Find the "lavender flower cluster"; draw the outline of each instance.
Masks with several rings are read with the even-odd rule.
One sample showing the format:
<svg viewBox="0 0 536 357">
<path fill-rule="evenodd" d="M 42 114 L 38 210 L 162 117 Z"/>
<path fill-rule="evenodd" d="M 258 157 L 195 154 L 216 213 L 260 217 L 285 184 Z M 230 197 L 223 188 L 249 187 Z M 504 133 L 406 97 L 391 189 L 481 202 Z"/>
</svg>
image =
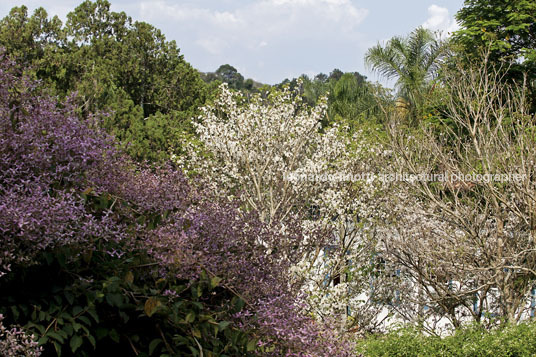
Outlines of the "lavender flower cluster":
<svg viewBox="0 0 536 357">
<path fill-rule="evenodd" d="M 42 348 L 38 346 L 38 343 L 34 341 L 34 336 L 26 334 L 22 329 L 16 327 L 6 328 L 2 322 L 4 318 L 2 314 L 0 314 L 0 353 L 2 356 L 13 357 L 36 357 L 41 356 Z"/>
<path fill-rule="evenodd" d="M 97 118 L 81 119 L 71 102 L 61 103 L 43 93 L 36 84 L 25 77 L 15 63 L 0 54 L 0 280 L 14 265 L 29 266 L 46 250 L 68 246 L 84 251 L 97 249 L 96 241 L 103 242 L 109 254 L 120 256 L 134 252 L 143 252 L 154 259 L 156 272 L 165 277 L 173 276 L 182 279 L 197 279 L 203 270 L 222 279 L 222 284 L 245 300 L 246 307 L 240 315 L 235 316 L 236 323 L 247 329 L 254 329 L 260 339 L 259 345 L 275 346 L 274 355 L 302 356 L 350 355 L 349 347 L 338 340 L 330 328 L 304 315 L 299 307 L 298 290 L 288 283 L 288 272 L 295 258 L 292 241 L 302 239 L 299 231 L 279 236 L 264 225 L 254 214 L 241 212 L 235 204 L 219 199 L 214 193 L 191 186 L 181 172 L 170 167 L 154 168 L 137 166 L 116 149 L 113 139 L 99 129 Z M 8 348 L 16 348 L 15 339 L 28 351 L 36 347 L 29 337 L 17 332 L 5 332 L 2 326 L 2 336 L 7 336 Z M 112 204 L 103 212 L 95 212 L 87 202 L 88 197 L 108 197 Z M 137 217 L 160 216 L 159 225 L 153 226 Z"/>
<path fill-rule="evenodd" d="M 64 245 L 77 245 L 90 249 L 96 237 L 103 239 L 121 239 L 121 232 L 111 218 L 106 215 L 100 217 L 93 215 L 87 210 L 79 193 L 89 181 L 90 175 L 103 170 L 108 163 L 105 158 L 117 156 L 111 139 L 96 129 L 94 121 L 83 122 L 75 114 L 75 108 L 68 102 L 61 107 L 54 98 L 47 97 L 36 87 L 36 83 L 25 78 L 14 62 L 2 56 L 0 60 L 0 163 L 0 234 L 2 238 L 2 251 L 0 263 L 4 275 L 12 264 L 28 264 L 43 250 Z"/>
</svg>

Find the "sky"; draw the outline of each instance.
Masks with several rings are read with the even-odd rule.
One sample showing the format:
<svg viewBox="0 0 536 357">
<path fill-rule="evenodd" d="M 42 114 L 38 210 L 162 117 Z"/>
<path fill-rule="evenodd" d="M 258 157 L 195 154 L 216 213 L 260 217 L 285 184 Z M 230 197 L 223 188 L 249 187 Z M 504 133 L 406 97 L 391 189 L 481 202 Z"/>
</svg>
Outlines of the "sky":
<svg viewBox="0 0 536 357">
<path fill-rule="evenodd" d="M 135 20 L 147 22 L 162 30 L 168 40 L 175 40 L 186 60 L 201 72 L 215 71 L 221 64 L 231 64 L 245 77 L 269 84 L 279 83 L 286 78 L 293 78 L 303 74 L 313 76 L 321 72 L 328 74 L 335 68 L 348 72 L 359 71 L 371 80 L 390 85 L 365 67 L 364 58 L 367 49 L 379 43 L 383 44 L 392 37 L 406 35 L 419 26 L 442 32 L 444 36 L 458 28 L 453 16 L 463 6 L 463 0 L 259 0 L 110 0 L 113 11 L 124 11 Z M 31 11 L 42 5 L 50 15 L 57 15 L 62 19 L 83 0 L 24 0 L 0 0 L 0 17 L 5 17 L 13 6 L 26 5 Z"/>
</svg>

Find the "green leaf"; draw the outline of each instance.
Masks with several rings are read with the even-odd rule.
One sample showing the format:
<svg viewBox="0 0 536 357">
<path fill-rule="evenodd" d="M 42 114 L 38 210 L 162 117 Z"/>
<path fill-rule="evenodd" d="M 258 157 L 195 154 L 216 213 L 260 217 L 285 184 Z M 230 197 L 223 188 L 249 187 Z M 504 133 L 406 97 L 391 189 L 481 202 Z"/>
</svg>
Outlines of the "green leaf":
<svg viewBox="0 0 536 357">
<path fill-rule="evenodd" d="M 61 356 L 61 352 L 62 348 L 61 349 L 61 344 L 57 343 L 59 342 L 54 341 L 53 344 L 55 348 L 56 352 L 58 356 L 59 357 Z"/>
<path fill-rule="evenodd" d="M 210 285 L 212 289 L 218 286 L 219 284 L 222 280 L 222 278 L 216 277 L 212 277 L 210 280 Z"/>
<path fill-rule="evenodd" d="M 50 331 L 50 329 L 47 333 L 47 336 L 54 338 L 56 340 L 61 343 L 64 343 L 64 339 L 61 335 L 54 331 Z"/>
<path fill-rule="evenodd" d="M 201 338 L 201 333 L 199 329 L 196 328 L 192 330 L 192 335 L 197 338 Z"/>
<path fill-rule="evenodd" d="M 11 311 L 12 311 L 13 317 L 15 321 L 18 320 L 19 316 L 19 312 L 16 306 L 14 306 L 14 305 L 10 307 Z"/>
<path fill-rule="evenodd" d="M 157 311 L 158 307 L 162 305 L 162 304 L 158 299 L 154 297 L 149 297 L 146 301 L 144 305 L 144 311 L 148 317 L 150 317 Z"/>
<path fill-rule="evenodd" d="M 74 306 L 72 311 L 73 313 L 73 315 L 77 315 L 81 313 L 83 310 L 83 308 L 77 305 L 78 306 Z"/>
<path fill-rule="evenodd" d="M 43 325 L 41 325 L 30 322 L 25 326 L 28 328 L 35 328 L 39 331 L 40 335 L 42 335 L 44 334 L 46 329 L 45 328 Z"/>
<path fill-rule="evenodd" d="M 46 319 L 46 313 L 44 311 L 40 311 L 39 314 L 39 321 L 42 321 Z"/>
<path fill-rule="evenodd" d="M 123 296 L 120 294 L 116 293 L 106 294 L 106 300 L 109 305 L 117 307 L 121 307 L 123 303 Z"/>
<path fill-rule="evenodd" d="M 255 350 L 256 345 L 257 341 L 253 339 L 254 340 L 249 340 L 248 344 L 247 345 L 247 351 L 250 352 Z"/>
<path fill-rule="evenodd" d="M 192 301 L 192 305 L 199 309 L 199 310 L 203 310 L 204 309 L 204 305 L 202 303 L 194 301 L 193 303 Z"/>
<path fill-rule="evenodd" d="M 127 272 L 124 279 L 127 284 L 132 284 L 134 280 L 134 274 L 130 271 L 128 272 Z"/>
<path fill-rule="evenodd" d="M 79 316 L 78 319 L 86 324 L 86 325 L 91 326 L 91 321 L 85 316 Z"/>
<path fill-rule="evenodd" d="M 89 309 L 88 308 L 87 312 L 95 321 L 95 322 L 99 323 L 99 317 L 97 313 L 96 312 L 95 308 L 94 307 Z"/>
<path fill-rule="evenodd" d="M 64 294 L 66 299 L 70 305 L 72 305 L 74 301 L 74 296 L 71 292 L 67 291 L 66 290 Z"/>
<path fill-rule="evenodd" d="M 73 328 L 72 324 L 66 324 L 63 329 L 67 335 L 67 336 L 71 336 L 73 333 Z"/>
<path fill-rule="evenodd" d="M 70 343 L 71 350 L 73 353 L 82 345 L 83 341 L 82 337 L 78 335 L 75 335 L 71 338 Z"/>
<path fill-rule="evenodd" d="M 224 330 L 228 327 L 231 322 L 229 321 L 222 321 L 218 323 L 218 327 L 219 331 L 223 331 Z"/>
<path fill-rule="evenodd" d="M 40 346 L 41 346 L 47 343 L 49 340 L 48 336 L 44 336 L 42 337 L 37 341 Z"/>
<path fill-rule="evenodd" d="M 122 311 L 119 311 L 119 315 L 123 321 L 124 323 L 128 322 L 130 318 L 129 315 Z"/>
<path fill-rule="evenodd" d="M 92 345 L 95 350 L 96 347 L 96 343 L 95 339 L 92 335 L 88 335 L 87 338 Z"/>
<path fill-rule="evenodd" d="M 241 311 L 245 304 L 244 300 L 240 298 L 237 298 L 236 301 L 235 306 L 235 310 L 237 311 Z"/>
<path fill-rule="evenodd" d="M 189 312 L 191 313 L 188 313 L 185 319 L 186 323 L 190 323 L 194 321 L 195 319 L 195 313 L 193 312 Z"/>
<path fill-rule="evenodd" d="M 202 294 L 201 288 L 198 286 L 192 286 L 191 289 L 191 293 L 193 298 L 195 299 L 199 298 Z"/>
<path fill-rule="evenodd" d="M 111 329 L 109 333 L 109 336 L 114 342 L 119 343 L 120 339 L 120 337 L 118 333 L 115 329 Z"/>
<path fill-rule="evenodd" d="M 156 348 L 163 341 L 160 339 L 153 339 L 149 345 L 149 355 L 152 355 L 154 352 Z"/>
<path fill-rule="evenodd" d="M 99 340 L 100 340 L 108 335 L 108 329 L 103 327 L 98 327 L 95 331 L 95 335 L 98 341 Z"/>
</svg>

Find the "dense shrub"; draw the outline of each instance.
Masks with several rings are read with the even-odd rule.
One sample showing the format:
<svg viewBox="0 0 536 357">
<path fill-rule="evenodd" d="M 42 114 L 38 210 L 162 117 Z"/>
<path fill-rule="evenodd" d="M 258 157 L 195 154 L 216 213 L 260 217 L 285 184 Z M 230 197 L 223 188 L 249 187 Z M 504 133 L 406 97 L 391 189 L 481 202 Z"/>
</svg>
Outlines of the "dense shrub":
<svg viewBox="0 0 536 357">
<path fill-rule="evenodd" d="M 517 325 L 510 325 L 494 330 L 489 331 L 477 325 L 459 329 L 451 336 L 442 338 L 437 336 L 426 336 L 417 330 L 412 328 L 401 329 L 382 336 L 370 336 L 358 345 L 358 351 L 367 357 L 384 356 L 402 356 L 406 357 L 419 356 L 469 357 L 522 356 L 534 356 L 536 352 L 536 323 L 524 323 Z"/>
<path fill-rule="evenodd" d="M 117 149 L 114 140 L 99 129 L 99 119 L 80 119 L 69 102 L 62 103 L 44 93 L 23 75 L 17 64 L 1 56 L 0 68 L 0 309 L 5 325 L 21 325 L 29 335 L 35 334 L 46 355 L 185 355 L 223 356 L 270 355 L 306 356 L 345 355 L 346 345 L 337 341 L 328 328 L 302 314 L 295 288 L 287 283 L 286 274 L 292 263 L 284 249 L 276 249 L 267 255 L 265 245 L 287 247 L 287 241 L 301 239 L 299 232 L 278 235 L 266 228 L 256 215 L 239 211 L 235 203 L 223 202 L 210 192 L 191 186 L 181 173 L 168 166 L 157 168 L 139 167 Z"/>
</svg>

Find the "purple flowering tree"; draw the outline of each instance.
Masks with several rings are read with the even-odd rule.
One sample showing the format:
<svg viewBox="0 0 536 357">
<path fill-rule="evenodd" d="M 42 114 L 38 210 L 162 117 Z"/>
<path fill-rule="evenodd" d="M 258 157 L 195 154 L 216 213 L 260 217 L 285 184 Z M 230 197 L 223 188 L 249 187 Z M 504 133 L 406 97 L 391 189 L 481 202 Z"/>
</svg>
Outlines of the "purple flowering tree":
<svg viewBox="0 0 536 357">
<path fill-rule="evenodd" d="M 100 351 L 164 353 L 208 352 L 241 355 L 307 356 L 348 355 L 352 352 L 347 344 L 336 340 L 328 323 L 314 321 L 303 314 L 297 288 L 288 282 L 289 270 L 301 256 L 293 247 L 302 238 L 299 229 L 279 235 L 269 228 L 253 213 L 241 212 L 235 203 L 219 197 L 213 192 L 190 186 L 182 174 L 171 166 L 155 168 L 136 165 L 118 150 L 113 139 L 100 131 L 98 117 L 81 120 L 71 102 L 59 103 L 25 77 L 15 63 L 2 56 L 0 62 L 0 308 L 8 323 L 24 325 L 34 333 L 45 350 L 79 352 L 87 355 Z"/>
</svg>

